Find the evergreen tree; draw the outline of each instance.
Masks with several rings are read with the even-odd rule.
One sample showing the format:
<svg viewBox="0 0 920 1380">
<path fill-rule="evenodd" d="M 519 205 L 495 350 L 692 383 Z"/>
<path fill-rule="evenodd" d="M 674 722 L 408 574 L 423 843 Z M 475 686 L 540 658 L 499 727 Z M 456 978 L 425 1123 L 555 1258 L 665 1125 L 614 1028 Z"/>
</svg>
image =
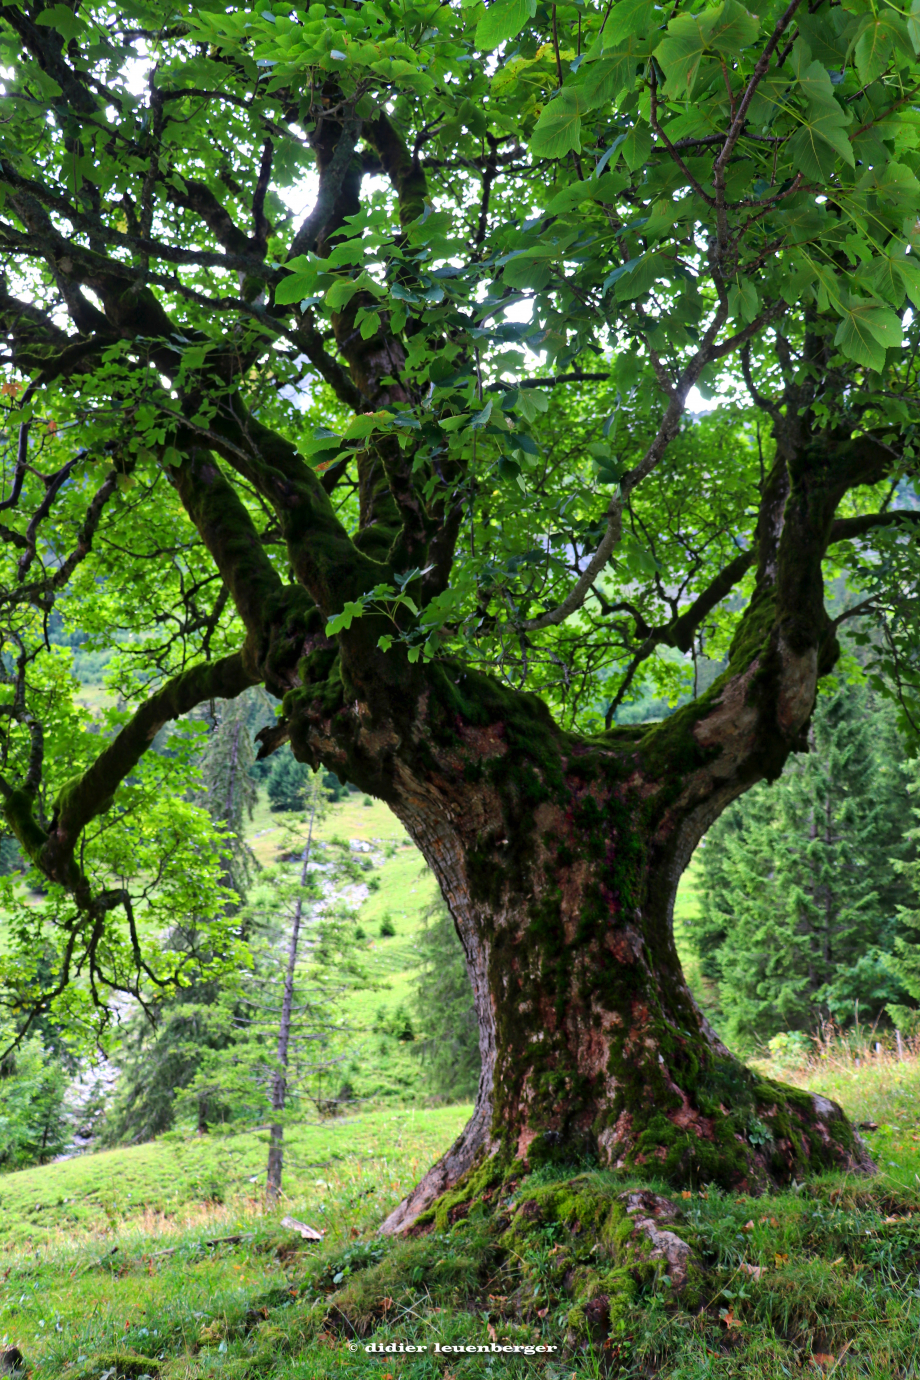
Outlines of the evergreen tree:
<svg viewBox="0 0 920 1380">
<path fill-rule="evenodd" d="M 0 875 L 8 875 L 26 870 L 17 841 L 10 834 L 0 834 Z"/>
<path fill-rule="evenodd" d="M 911 1035 L 920 1032 L 920 910 L 913 906 L 898 906 L 898 916 L 900 932 L 895 939 L 894 955 L 890 963 L 903 989 L 902 1001 L 887 1003 L 887 1013 L 896 1027 Z M 909 888 L 914 903 L 920 890 L 920 857 L 914 856 L 908 860 L 896 859 L 894 865 L 897 872 Z M 914 779 L 908 789 L 916 801 L 920 792 L 920 757 L 912 763 Z M 920 842 L 920 827 L 916 826 L 907 832 L 906 838 L 915 849 Z M 920 821 L 920 805 L 915 804 L 911 813 Z"/>
<path fill-rule="evenodd" d="M 225 829 L 227 883 L 243 897 L 251 878 L 255 859 L 245 840 L 245 822 L 251 818 L 258 796 L 258 787 L 250 772 L 256 758 L 249 726 L 251 692 L 232 700 L 219 702 L 215 726 L 211 734 L 202 766 L 203 802 L 213 820 Z"/>
<path fill-rule="evenodd" d="M 905 882 L 891 862 L 910 851 L 907 781 L 896 755 L 897 741 L 890 719 L 863 687 L 840 686 L 819 700 L 810 734 L 810 752 L 791 761 L 778 783 L 756 787 L 724 814 L 707 836 L 702 853 L 702 915 L 692 932 L 705 975 L 718 978 L 726 1036 L 741 1046 L 765 1040 L 782 1030 L 808 1030 L 828 1016 L 845 1023 L 856 1006 L 868 1017 L 878 1016 L 900 990 L 892 959 L 898 901 L 904 897 Z"/>
<path fill-rule="evenodd" d="M 271 810 L 274 812 L 299 810 L 304 808 L 305 794 L 309 773 L 307 766 L 294 758 L 289 747 L 285 746 L 277 755 L 277 761 L 268 779 L 267 790 Z"/>
<path fill-rule="evenodd" d="M 349 858 L 340 869 L 335 858 L 324 854 L 320 877 L 311 833 L 305 842 L 299 838 L 290 863 L 262 876 L 244 912 L 252 964 L 220 996 L 226 1026 L 232 1037 L 222 1048 L 209 1048 L 179 1101 L 190 1109 L 204 1101 L 227 1108 L 228 1118 L 269 1120 L 266 1196 L 273 1201 L 280 1193 L 285 1156 L 283 1131 L 292 1120 L 301 1121 L 308 1103 L 323 1115 L 339 1106 L 332 1089 L 343 1086 L 341 1067 L 349 1051 L 351 1034 L 341 1017 L 341 997 L 345 991 L 364 984 L 366 976 L 354 948 L 354 927 L 350 916 L 324 904 L 325 888 L 330 880 L 352 875 Z M 318 773 L 309 782 L 312 824 L 321 817 L 328 802 Z"/>
<path fill-rule="evenodd" d="M 64 1063 L 43 1045 L 41 1038 L 36 1036 L 25 1040 L 0 1062 L 0 1171 L 9 1171 L 45 1161 L 64 1151 L 68 1131 L 65 1101 L 68 1077 Z M 8 1043 L 10 1031 L 0 1030 L 0 1047 Z"/>
<path fill-rule="evenodd" d="M 464 953 L 451 914 L 440 899 L 430 910 L 420 942 L 420 974 L 415 1004 L 420 1028 L 424 1031 L 424 1038 L 416 1041 L 416 1050 L 425 1064 L 429 1090 L 444 1101 L 462 1101 L 475 1097 L 481 1068 L 477 1023 Z"/>
</svg>

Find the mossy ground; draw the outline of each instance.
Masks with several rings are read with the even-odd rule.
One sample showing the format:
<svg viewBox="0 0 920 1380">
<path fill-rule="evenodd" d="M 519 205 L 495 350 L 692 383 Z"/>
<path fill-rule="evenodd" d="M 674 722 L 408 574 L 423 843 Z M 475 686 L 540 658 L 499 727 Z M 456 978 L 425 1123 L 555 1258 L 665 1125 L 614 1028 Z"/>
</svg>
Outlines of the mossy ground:
<svg viewBox="0 0 920 1380">
<path fill-rule="evenodd" d="M 830 1175 L 786 1193 L 754 1199 L 707 1191 L 671 1198 L 678 1216 L 666 1225 L 693 1250 L 693 1265 L 680 1294 L 637 1242 L 622 1196 L 631 1185 L 610 1174 L 586 1173 L 550 1178 L 547 1171 L 522 1181 L 494 1213 L 475 1210 L 443 1231 L 387 1242 L 365 1229 L 356 1237 L 342 1212 L 322 1247 L 306 1243 L 271 1220 L 222 1221 L 220 1235 L 241 1237 L 210 1246 L 204 1225 L 165 1240 L 128 1232 L 113 1240 L 11 1256 L 4 1288 L 0 1334 L 23 1349 L 35 1380 L 63 1376 L 78 1380 L 148 1375 L 154 1380 L 245 1380 L 345 1376 L 360 1380 L 464 1380 L 495 1376 L 585 1380 L 589 1377 L 753 1377 L 774 1380 L 810 1369 L 888 1380 L 906 1380 L 920 1361 L 920 1195 L 882 1179 L 868 1184 Z"/>
</svg>

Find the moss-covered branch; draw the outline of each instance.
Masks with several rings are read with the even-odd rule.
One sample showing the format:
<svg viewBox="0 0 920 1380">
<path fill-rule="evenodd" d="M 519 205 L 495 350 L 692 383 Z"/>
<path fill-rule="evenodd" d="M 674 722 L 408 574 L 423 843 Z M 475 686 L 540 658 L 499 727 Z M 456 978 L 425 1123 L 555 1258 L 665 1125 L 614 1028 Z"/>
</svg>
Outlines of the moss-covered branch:
<svg viewBox="0 0 920 1380">
<path fill-rule="evenodd" d="M 372 121 L 366 122 L 364 131 L 369 143 L 374 147 L 397 195 L 400 223 L 403 228 L 420 217 L 424 213 L 428 190 L 424 169 L 419 158 L 411 153 L 408 147 L 386 115 L 381 113 Z"/>
</svg>

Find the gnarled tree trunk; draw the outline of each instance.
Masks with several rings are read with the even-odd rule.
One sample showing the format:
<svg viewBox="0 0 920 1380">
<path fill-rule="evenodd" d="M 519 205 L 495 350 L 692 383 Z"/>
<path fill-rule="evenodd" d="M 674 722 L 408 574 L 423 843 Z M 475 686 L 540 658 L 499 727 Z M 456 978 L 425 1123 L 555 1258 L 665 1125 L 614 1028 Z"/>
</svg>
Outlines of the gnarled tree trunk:
<svg viewBox="0 0 920 1380">
<path fill-rule="evenodd" d="M 337 768 L 390 803 L 435 871 L 465 949 L 480 1026 L 482 1072 L 476 1108 L 460 1138 L 384 1225 L 387 1232 L 404 1230 L 459 1184 L 457 1201 L 523 1164 L 590 1158 L 608 1167 L 646 1167 L 656 1177 L 687 1185 L 710 1181 L 750 1189 L 824 1167 L 872 1170 L 865 1148 L 835 1103 L 754 1076 L 721 1044 L 692 999 L 673 943 L 672 914 L 678 881 L 699 839 L 721 810 L 758 779 L 776 776 L 791 751 L 802 748 L 819 676 L 831 668 L 838 650 L 820 595 L 820 561 L 830 532 L 840 479 L 858 456 L 780 453 L 765 492 L 759 535 L 757 587 L 732 647 L 729 668 L 702 697 L 659 724 L 619 728 L 587 739 L 560 730 L 539 698 L 507 689 L 486 676 L 441 662 L 422 669 L 376 651 L 374 623 L 368 618 L 338 645 L 343 692 L 334 707 L 310 686 L 335 655 L 319 649 L 302 666 L 304 684 L 284 701 L 295 754 Z"/>
</svg>

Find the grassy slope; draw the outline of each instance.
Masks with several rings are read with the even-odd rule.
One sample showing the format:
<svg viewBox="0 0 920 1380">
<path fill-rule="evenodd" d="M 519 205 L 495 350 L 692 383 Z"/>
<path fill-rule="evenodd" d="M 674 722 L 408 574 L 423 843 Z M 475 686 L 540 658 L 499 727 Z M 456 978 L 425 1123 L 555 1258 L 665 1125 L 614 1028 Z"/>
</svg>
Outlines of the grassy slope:
<svg viewBox="0 0 920 1380">
<path fill-rule="evenodd" d="M 675 1380 L 752 1376 L 772 1380 L 808 1369 L 885 1380 L 907 1380 L 920 1358 L 917 1274 L 920 1267 L 920 1194 L 909 1186 L 920 1167 L 920 1148 L 911 1135 L 884 1125 L 872 1139 L 898 1162 L 869 1183 L 829 1175 L 799 1189 L 755 1200 L 711 1191 L 676 1198 L 681 1213 L 673 1229 L 693 1246 L 702 1269 L 695 1298 L 676 1301 L 653 1268 L 600 1277 L 594 1291 L 626 1287 L 608 1348 L 571 1345 L 572 1271 L 603 1270 L 605 1250 L 572 1219 L 539 1222 L 509 1251 L 476 1215 L 441 1233 L 386 1247 L 372 1233 L 382 1214 L 460 1124 L 464 1108 L 405 1113 L 384 1111 L 302 1132 L 295 1143 L 301 1166 L 296 1197 L 283 1208 L 328 1233 L 321 1247 L 301 1241 L 245 1192 L 221 1205 L 204 1202 L 201 1184 L 261 1167 L 264 1148 L 254 1138 L 171 1140 L 9 1176 L 2 1181 L 4 1231 L 15 1213 L 26 1223 L 33 1202 L 44 1201 L 41 1242 L 24 1249 L 7 1238 L 6 1273 L 0 1286 L 0 1336 L 24 1351 L 36 1379 L 99 1380 L 106 1371 L 171 1380 L 316 1380 L 329 1375 L 413 1380 L 544 1377 L 655 1376 Z M 913 1062 L 899 1070 L 869 1065 L 839 1077 L 851 1107 L 901 1113 L 920 1087 L 920 1068 Z M 425 1354 L 386 1360 L 363 1351 L 370 1342 L 555 1345 L 552 1359 Z M 611 1201 L 628 1185 L 610 1174 L 588 1181 Z M 71 1229 L 74 1218 L 98 1230 L 80 1240 Z M 82 1219 L 77 1205 L 56 1200 L 82 1190 Z M 524 1184 L 515 1195 L 518 1205 L 534 1192 Z M 173 1209 L 168 1220 L 153 1212 L 153 1204 Z M 106 1192 L 112 1221 L 103 1227 Z"/>
<path fill-rule="evenodd" d="M 196 1221 L 257 1210 L 265 1174 L 267 1135 L 259 1132 L 201 1137 L 176 1131 L 146 1144 L 103 1152 L 0 1176 L 0 1249 L 15 1250 L 27 1244 L 43 1249 L 77 1237 L 135 1228 L 168 1233 Z M 343 1193 L 362 1205 L 351 1219 L 363 1224 L 397 1201 L 459 1131 L 471 1109 L 463 1107 L 379 1110 L 289 1130 L 286 1136 L 285 1210 L 322 1225 L 331 1202 Z"/>
</svg>

